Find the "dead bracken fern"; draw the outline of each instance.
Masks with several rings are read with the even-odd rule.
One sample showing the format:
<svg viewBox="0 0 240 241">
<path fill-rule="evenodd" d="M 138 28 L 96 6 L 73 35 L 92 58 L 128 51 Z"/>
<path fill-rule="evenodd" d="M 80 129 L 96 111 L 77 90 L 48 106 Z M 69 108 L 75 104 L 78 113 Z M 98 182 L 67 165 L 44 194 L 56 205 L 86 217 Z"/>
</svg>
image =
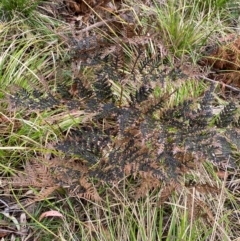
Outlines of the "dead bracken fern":
<svg viewBox="0 0 240 241">
<path fill-rule="evenodd" d="M 168 78 L 173 84 L 179 78 L 188 77 L 178 71 L 170 68 L 163 61 L 161 53 L 146 56 L 146 52 L 135 52 L 135 59 L 130 59 L 117 47 L 116 52 L 107 55 L 88 53 L 85 49 L 79 52 L 80 57 L 90 56 L 84 64 L 91 66 L 93 73 L 87 82 L 82 78 L 76 78 L 71 88 L 60 86 L 58 93 L 43 93 L 37 90 L 30 92 L 23 90 L 11 94 L 11 104 L 16 108 L 23 108 L 40 111 L 57 109 L 60 104 L 65 105 L 68 110 L 82 110 L 87 115 L 91 112 L 91 119 L 84 121 L 70 130 L 65 139 L 54 144 L 55 149 L 66 154 L 66 159 L 62 160 L 56 159 L 49 160 L 41 167 L 49 180 L 46 184 L 51 186 L 64 187 L 72 195 L 95 200 L 101 200 L 94 186 L 87 179 L 94 179 L 97 183 L 118 185 L 125 177 L 133 178 L 133 182 L 138 182 L 135 192 L 139 199 L 149 190 L 160 187 L 162 183 L 173 183 L 166 193 L 167 197 L 175 190 L 182 175 L 194 169 L 204 161 L 210 161 L 219 168 L 229 167 L 234 168 L 238 164 L 233 151 L 239 151 L 239 142 L 237 138 L 239 131 L 238 105 L 232 102 L 226 105 L 218 115 L 213 114 L 213 101 L 214 85 L 210 85 L 199 100 L 187 99 L 177 105 L 169 105 L 172 96 L 178 92 L 178 86 L 170 91 L 164 88 Z M 45 187 L 45 182 L 37 180 L 42 178 L 43 173 L 38 173 L 38 168 L 33 168 L 31 176 L 37 179 L 36 182 L 32 179 L 27 182 L 25 176 L 19 175 L 14 180 L 24 185 L 37 185 L 37 187 Z M 24 172 L 29 173 L 28 167 L 32 163 L 27 163 Z M 34 160 L 34 166 L 40 165 Z"/>
<path fill-rule="evenodd" d="M 12 181 L 12 185 L 15 187 L 24 187 L 31 186 L 43 188 L 50 187 L 54 185 L 53 180 L 45 165 L 40 162 L 39 162 L 35 160 L 27 162 L 26 163 L 23 173 L 19 173 L 15 175 Z"/>
<path fill-rule="evenodd" d="M 222 82 L 226 84 L 230 84 L 233 86 L 240 88 L 240 38 L 238 37 L 237 39 L 228 43 L 210 47 L 206 52 L 206 56 L 201 59 L 200 64 L 206 66 L 210 66 L 215 73 L 211 73 L 209 77 Z"/>
<path fill-rule="evenodd" d="M 68 190 L 68 194 L 71 198 L 71 196 L 83 198 L 96 201 L 100 201 L 101 199 L 96 189 L 87 179 L 83 174 L 88 172 L 86 166 L 80 163 L 73 160 L 69 160 L 66 164 L 66 160 L 58 158 L 57 159 L 47 160 L 33 160 L 26 162 L 24 172 L 22 172 L 15 174 L 11 181 L 4 182 L 4 184 L 9 183 L 14 189 L 21 188 L 33 187 L 40 190 L 31 201 L 38 201 L 43 200 L 52 194 L 56 191 L 62 188 Z"/>
</svg>

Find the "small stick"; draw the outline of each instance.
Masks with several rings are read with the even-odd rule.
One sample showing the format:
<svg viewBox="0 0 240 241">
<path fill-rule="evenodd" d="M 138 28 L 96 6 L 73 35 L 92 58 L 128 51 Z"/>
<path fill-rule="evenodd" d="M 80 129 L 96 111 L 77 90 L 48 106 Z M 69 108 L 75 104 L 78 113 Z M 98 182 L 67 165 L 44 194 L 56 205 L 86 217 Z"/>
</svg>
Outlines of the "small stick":
<svg viewBox="0 0 240 241">
<path fill-rule="evenodd" d="M 116 19 L 112 19 L 108 20 L 104 20 L 91 25 L 86 27 L 87 28 L 85 28 L 81 30 L 75 32 L 79 34 L 86 32 L 87 32 L 92 29 L 99 27 L 106 24 L 108 22 L 114 21 Z"/>
<path fill-rule="evenodd" d="M 204 76 L 196 76 L 199 77 L 203 79 L 211 82 L 216 84 L 220 84 L 230 89 L 235 91 L 240 92 L 240 89 L 238 88 L 233 87 L 227 84 L 217 81 L 211 79 Z"/>
</svg>

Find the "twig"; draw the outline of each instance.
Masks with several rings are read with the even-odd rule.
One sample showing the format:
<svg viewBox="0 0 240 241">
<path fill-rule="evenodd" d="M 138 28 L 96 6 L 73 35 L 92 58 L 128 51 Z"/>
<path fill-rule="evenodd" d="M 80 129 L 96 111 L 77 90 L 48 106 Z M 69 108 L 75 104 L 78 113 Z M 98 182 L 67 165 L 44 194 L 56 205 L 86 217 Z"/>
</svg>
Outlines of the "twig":
<svg viewBox="0 0 240 241">
<path fill-rule="evenodd" d="M 240 89 L 235 87 L 233 87 L 229 85 L 222 82 L 216 81 L 211 79 L 204 76 L 197 76 L 203 79 L 216 84 L 220 84 L 230 89 L 235 91 L 240 92 Z"/>
<path fill-rule="evenodd" d="M 109 20 L 104 20 L 91 25 L 86 27 L 87 28 L 85 28 L 81 30 L 75 32 L 79 34 L 86 32 L 87 32 L 92 29 L 99 27 L 106 24 L 107 22 L 111 22 L 115 20 L 116 19 L 111 19 Z"/>
</svg>

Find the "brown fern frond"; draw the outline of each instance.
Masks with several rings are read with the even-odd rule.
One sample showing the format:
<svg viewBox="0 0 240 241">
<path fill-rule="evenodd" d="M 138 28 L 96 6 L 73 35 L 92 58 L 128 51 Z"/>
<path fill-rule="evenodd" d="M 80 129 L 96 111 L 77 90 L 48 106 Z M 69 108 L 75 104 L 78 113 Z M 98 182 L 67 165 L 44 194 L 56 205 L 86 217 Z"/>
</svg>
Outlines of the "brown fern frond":
<svg viewBox="0 0 240 241">
<path fill-rule="evenodd" d="M 83 178 L 80 178 L 79 182 L 81 186 L 84 190 L 83 192 L 76 192 L 76 194 L 79 198 L 83 198 L 88 200 L 92 200 L 98 202 L 102 200 L 102 198 L 100 197 L 98 192 L 96 188 L 93 184 L 94 183 L 89 182 L 86 177 L 81 177 Z"/>
<path fill-rule="evenodd" d="M 128 24 L 124 26 L 124 36 L 127 38 L 131 38 L 136 35 L 135 29 L 135 25 L 133 24 Z"/>
<path fill-rule="evenodd" d="M 219 46 L 214 48 L 208 55 L 201 60 L 203 65 L 204 64 L 210 66 L 215 69 L 218 70 L 236 70 L 240 68 L 239 56 L 240 54 L 240 47 L 239 42 L 240 42 L 239 38 L 233 42 L 231 42 L 226 45 Z"/>
<path fill-rule="evenodd" d="M 54 182 L 46 165 L 40 161 L 35 160 L 31 160 L 31 161 L 26 162 L 24 172 L 16 174 L 13 178 L 12 181 L 12 185 L 15 187 L 28 187 L 30 186 L 40 188 L 55 186 Z"/>
<path fill-rule="evenodd" d="M 164 204 L 164 201 L 165 203 L 177 188 L 180 185 L 174 181 L 170 181 L 172 182 L 168 183 L 168 185 L 163 188 L 162 189 L 160 193 L 160 197 L 158 203 L 159 206 Z"/>
<path fill-rule="evenodd" d="M 54 193 L 55 191 L 59 189 L 59 186 L 57 185 L 53 186 L 47 187 L 46 188 L 42 188 L 39 193 L 37 193 L 33 200 L 30 202 L 38 202 L 44 200 Z"/>
<path fill-rule="evenodd" d="M 137 200 L 146 196 L 149 192 L 150 191 L 158 189 L 161 185 L 161 183 L 158 179 L 151 177 L 146 177 L 141 180 L 140 186 L 137 187 L 134 191 L 134 199 Z"/>
<path fill-rule="evenodd" d="M 202 200 L 201 200 L 191 193 L 188 194 L 187 202 L 188 212 L 188 216 L 189 220 L 193 220 L 193 221 L 201 217 L 205 219 L 204 220 L 210 224 L 215 221 L 213 211 L 211 210 L 207 203 Z"/>
<path fill-rule="evenodd" d="M 240 40 L 239 36 L 236 40 L 231 42 L 224 45 L 221 45 L 214 48 L 209 53 L 208 51 L 207 56 L 203 57 L 200 61 L 200 65 L 203 65 L 211 67 L 216 73 L 211 73 L 208 77 L 213 78 L 216 80 L 224 83 L 228 85 L 230 84 L 237 87 L 240 87 Z M 224 91 L 224 86 L 223 89 Z"/>
</svg>

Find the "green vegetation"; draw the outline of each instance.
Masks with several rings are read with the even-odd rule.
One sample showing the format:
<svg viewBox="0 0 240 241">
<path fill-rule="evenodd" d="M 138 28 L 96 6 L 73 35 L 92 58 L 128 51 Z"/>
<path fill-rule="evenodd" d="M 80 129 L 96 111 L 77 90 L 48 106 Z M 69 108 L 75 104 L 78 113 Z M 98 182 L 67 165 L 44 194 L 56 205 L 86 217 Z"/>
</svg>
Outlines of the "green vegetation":
<svg viewBox="0 0 240 241">
<path fill-rule="evenodd" d="M 148 1 L 105 1 L 98 6 L 92 5 L 92 1 L 31 1 L 27 0 L 15 1 L 2 0 L 0 4 L 1 17 L 0 22 L 0 171 L 0 236 L 7 240 L 90 240 L 169 241 L 178 240 L 199 241 L 236 240 L 239 236 L 239 190 L 240 130 L 238 84 L 226 83 L 238 91 L 222 90 L 221 84 L 211 78 L 209 66 L 198 66 L 208 48 L 217 43 L 222 44 L 231 35 L 237 36 L 239 23 L 237 17 L 238 5 L 235 1 L 219 0 L 197 1 L 184 0 Z M 239 74 L 240 66 L 236 66 L 235 72 Z"/>
<path fill-rule="evenodd" d="M 14 18 L 15 15 L 22 15 L 26 17 L 30 16 L 34 10 L 36 10 L 37 7 L 41 0 L 1 0 L 0 6 L 1 6 L 3 16 L 7 17 L 8 18 Z"/>
</svg>

